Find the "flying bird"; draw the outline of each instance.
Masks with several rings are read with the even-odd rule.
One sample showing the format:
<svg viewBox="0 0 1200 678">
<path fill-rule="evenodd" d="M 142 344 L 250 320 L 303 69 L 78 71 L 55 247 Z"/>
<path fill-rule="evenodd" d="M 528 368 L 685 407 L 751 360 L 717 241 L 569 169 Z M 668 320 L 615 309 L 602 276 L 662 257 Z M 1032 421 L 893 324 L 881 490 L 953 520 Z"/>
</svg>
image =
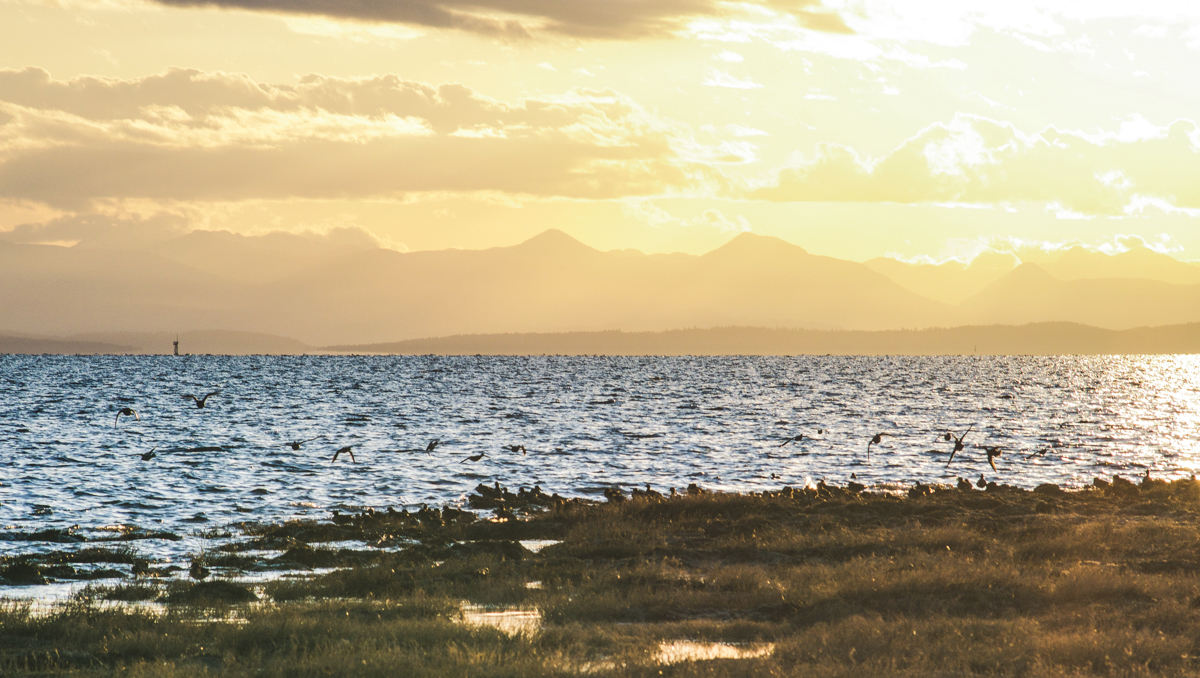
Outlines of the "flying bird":
<svg viewBox="0 0 1200 678">
<path fill-rule="evenodd" d="M 186 394 L 180 397 L 184 399 L 192 399 L 198 408 L 204 408 L 209 397 L 219 394 L 222 391 L 218 390 L 205 394 L 202 399 L 190 394 Z"/>
<path fill-rule="evenodd" d="M 867 448 L 867 461 L 870 462 L 870 453 L 871 445 L 876 444 L 880 444 L 883 437 L 886 436 L 890 436 L 893 434 L 877 433 L 869 442 Z"/>
<path fill-rule="evenodd" d="M 118 423 L 121 416 L 134 416 L 136 420 L 140 421 L 140 417 L 139 417 L 137 412 L 131 408 L 127 407 L 122 407 L 117 413 L 114 422 L 114 426 Z"/>
<path fill-rule="evenodd" d="M 522 455 L 526 455 L 526 449 L 524 445 L 517 445 L 513 444 L 515 445 L 502 446 L 503 449 L 507 449 L 514 453 L 518 452 L 518 451 L 522 453 Z"/>
<path fill-rule="evenodd" d="M 356 459 L 354 455 L 352 450 L 352 446 L 346 446 L 341 448 L 336 451 L 331 462 L 336 462 L 339 456 L 344 453 L 348 454 L 353 462 L 356 463 Z"/>
<path fill-rule="evenodd" d="M 432 453 L 438 445 L 441 439 L 432 439 L 424 450 L 428 453 Z"/>
<path fill-rule="evenodd" d="M 954 436 L 952 432 L 948 431 L 944 434 L 944 439 L 948 441 L 953 440 L 955 444 L 946 466 L 947 468 L 953 460 L 955 454 L 963 450 L 964 448 L 963 440 L 967 434 L 969 434 L 973 428 L 973 424 L 960 436 Z"/>
<path fill-rule="evenodd" d="M 465 459 L 461 460 L 460 463 L 464 463 L 467 461 L 477 462 L 481 460 L 485 455 L 484 451 L 476 455 L 469 456 Z"/>
<path fill-rule="evenodd" d="M 284 445 L 286 446 L 290 446 L 292 450 L 298 451 L 301 450 L 301 444 L 309 442 L 314 441 L 323 437 L 323 435 L 318 435 L 318 436 L 311 438 L 303 440 L 292 441 Z"/>
<path fill-rule="evenodd" d="M 149 451 L 140 455 L 141 461 L 149 461 L 156 456 L 155 450 L 158 448 L 156 446 Z"/>
<path fill-rule="evenodd" d="M 782 447 L 792 442 L 799 443 L 807 437 L 810 440 L 815 439 L 811 436 L 805 436 L 803 433 L 792 437 L 785 438 L 784 442 L 779 446 Z M 824 429 L 817 429 L 816 431 L 818 435 L 823 435 L 825 431 Z"/>
<path fill-rule="evenodd" d="M 1002 452 L 1002 448 L 998 446 L 978 446 L 985 450 L 987 454 L 987 459 L 990 466 L 992 467 L 993 471 L 997 471 L 994 461 L 995 457 L 1001 456 Z"/>
</svg>

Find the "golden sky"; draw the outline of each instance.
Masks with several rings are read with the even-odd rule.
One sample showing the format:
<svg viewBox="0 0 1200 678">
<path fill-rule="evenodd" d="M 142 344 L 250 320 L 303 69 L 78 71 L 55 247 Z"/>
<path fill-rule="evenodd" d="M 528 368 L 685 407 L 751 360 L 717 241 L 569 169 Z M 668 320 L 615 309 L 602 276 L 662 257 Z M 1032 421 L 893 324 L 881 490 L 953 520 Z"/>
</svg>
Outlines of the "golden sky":
<svg viewBox="0 0 1200 678">
<path fill-rule="evenodd" d="M 1100 1 L 1045 2 L 850 0 L 471 0 L 0 0 L 0 231 L 20 241 L 70 243 L 107 230 L 149 240 L 198 228 L 250 233 L 357 228 L 395 249 L 478 248 L 512 244 L 554 227 L 598 248 L 705 253 L 743 230 L 780 237 L 814 252 L 857 261 L 883 255 L 938 261 L 1020 246 L 1058 247 L 1075 242 L 1114 252 L 1139 243 L 1183 259 L 1200 259 L 1200 2 Z"/>
</svg>

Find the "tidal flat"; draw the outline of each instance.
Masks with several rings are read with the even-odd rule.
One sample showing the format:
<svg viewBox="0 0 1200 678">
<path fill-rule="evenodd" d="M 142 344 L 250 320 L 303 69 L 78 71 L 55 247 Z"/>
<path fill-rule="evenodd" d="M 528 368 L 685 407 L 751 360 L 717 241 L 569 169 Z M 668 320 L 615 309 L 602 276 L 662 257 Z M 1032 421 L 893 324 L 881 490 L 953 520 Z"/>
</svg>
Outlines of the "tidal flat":
<svg viewBox="0 0 1200 678">
<path fill-rule="evenodd" d="M 318 520 L 242 525 L 251 545 L 283 551 L 276 562 L 313 568 L 307 574 L 255 581 L 238 575 L 239 552 L 232 549 L 195 554 L 212 573 L 202 583 L 159 575 L 156 562 L 118 584 L 92 582 L 54 606 L 12 600 L 0 606 L 0 675 L 259 676 L 613 676 L 874 675 L 1117 676 L 1200 675 L 1200 481 L 1098 481 L 1085 489 L 917 486 L 890 493 L 868 491 L 856 484 L 756 492 L 610 493 L 603 503 L 479 486 L 468 510 L 370 511 Z M 6 556 L 0 576 L 34 576 L 55 565 L 42 556 Z"/>
</svg>

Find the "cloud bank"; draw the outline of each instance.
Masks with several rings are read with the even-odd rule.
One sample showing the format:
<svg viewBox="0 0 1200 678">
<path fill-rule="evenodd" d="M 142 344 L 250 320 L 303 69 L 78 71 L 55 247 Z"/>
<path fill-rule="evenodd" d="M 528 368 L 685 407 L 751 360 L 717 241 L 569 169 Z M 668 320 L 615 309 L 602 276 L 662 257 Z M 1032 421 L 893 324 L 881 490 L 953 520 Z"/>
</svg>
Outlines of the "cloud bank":
<svg viewBox="0 0 1200 678">
<path fill-rule="evenodd" d="M 542 32 L 584 38 L 613 39 L 634 39 L 666 36 L 682 29 L 688 21 L 698 18 L 727 16 L 741 12 L 740 6 L 765 7 L 792 14 L 801 25 L 814 30 L 846 33 L 851 31 L 837 14 L 821 8 L 821 0 L 745 0 L 741 2 L 726 2 L 718 0 L 312 0 L 153 0 L 159 4 L 176 7 L 225 8 L 384 23 L 396 23 L 441 29 L 453 29 L 508 38 L 527 38 Z"/>
<path fill-rule="evenodd" d="M 950 123 L 929 126 L 881 159 L 863 158 L 849 147 L 824 143 L 806 163 L 781 171 L 775 184 L 750 191 L 748 195 L 756 199 L 787 202 L 857 202 L 1011 204 L 1026 202 L 1048 202 L 1066 214 L 1085 216 L 1127 214 L 1150 206 L 1162 209 L 1198 209 L 1200 203 L 1200 129 L 1194 121 L 1180 120 L 1162 128 L 1143 124 L 1126 125 L 1121 132 L 1091 134 L 1048 128 L 1037 134 L 1024 134 L 1008 123 L 961 114 Z"/>
<path fill-rule="evenodd" d="M 458 84 L 429 85 L 389 75 L 363 78 L 304 77 L 296 86 L 267 85 L 240 75 L 174 69 L 155 76 L 128 80 L 88 77 L 56 82 L 43 69 L 0 70 L 0 196 L 34 201 L 75 211 L 98 199 L 233 201 L 249 199 L 361 199 L 391 197 L 417 192 L 492 191 L 533 196 L 601 199 L 654 194 L 693 186 L 704 180 L 705 168 L 681 158 L 672 148 L 674 129 L 615 92 L 582 89 L 510 103 L 493 100 Z"/>
</svg>

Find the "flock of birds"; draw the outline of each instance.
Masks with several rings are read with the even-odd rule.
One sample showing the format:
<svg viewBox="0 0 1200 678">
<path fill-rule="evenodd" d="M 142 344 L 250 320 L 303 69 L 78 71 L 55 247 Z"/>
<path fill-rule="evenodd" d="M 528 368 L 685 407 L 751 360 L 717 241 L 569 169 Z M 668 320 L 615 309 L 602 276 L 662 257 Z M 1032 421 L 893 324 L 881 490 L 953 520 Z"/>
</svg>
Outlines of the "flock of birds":
<svg viewBox="0 0 1200 678">
<path fill-rule="evenodd" d="M 938 435 L 938 439 L 953 443 L 946 464 L 946 469 L 950 466 L 956 456 L 965 451 L 966 447 L 964 440 L 975 428 L 972 424 L 968 429 L 960 434 L 948 430 Z M 981 445 L 977 444 L 973 446 L 985 453 L 987 462 L 994 472 L 998 470 L 994 460 L 1003 454 L 1002 446 Z M 870 462 L 872 445 L 880 445 L 885 437 L 896 437 L 891 433 L 878 433 L 868 440 L 866 451 L 866 460 Z M 779 447 L 794 443 L 800 444 L 805 440 L 818 440 L 819 438 L 803 434 L 787 437 Z M 1035 456 L 1044 456 L 1050 448 L 1043 448 L 1025 457 L 1029 460 Z M 816 433 L 819 437 L 825 434 L 825 429 L 817 429 Z M 982 483 L 986 486 L 982 474 L 980 479 L 976 484 Z M 964 482 L 960 477 L 960 485 Z"/>
<path fill-rule="evenodd" d="M 937 436 L 940 440 L 953 443 L 946 465 L 948 469 L 955 457 L 966 450 L 965 438 L 975 429 L 972 425 L 960 434 L 947 430 Z M 806 440 L 815 441 L 828 432 L 823 428 L 817 428 L 815 436 L 803 434 L 785 437 L 779 448 L 791 444 L 801 444 Z M 987 462 L 994 472 L 998 471 L 994 460 L 1003 454 L 1003 447 L 975 444 L 975 448 L 983 450 L 986 455 Z M 198 397 L 192 394 L 181 395 L 184 400 L 192 400 L 198 409 L 204 409 L 209 399 L 222 393 L 219 389 Z M 896 437 L 895 434 L 880 432 L 869 439 L 866 448 L 866 461 L 870 463 L 872 446 L 881 444 L 884 437 Z M 330 463 L 336 462 L 342 455 L 348 456 L 353 464 L 357 461 L 351 444 L 336 449 Z M 323 439 L 324 434 L 308 438 L 289 441 L 283 445 L 299 452 L 304 444 Z M 423 448 L 401 449 L 394 452 L 423 452 L 431 455 L 440 443 L 440 439 L 433 439 Z M 120 422 L 121 417 L 131 417 L 140 421 L 138 413 L 130 407 L 121 407 L 116 414 L 114 426 Z M 527 455 L 527 449 L 523 444 L 501 445 L 505 451 Z M 464 457 L 459 463 L 480 462 L 486 455 L 486 451 Z M 156 457 L 157 445 L 149 451 L 139 455 L 143 461 L 149 461 Z M 1026 457 L 1044 456 L 1049 449 L 1041 449 Z M 982 474 L 977 484 L 986 483 Z M 959 478 L 959 485 L 969 481 Z M 558 453 L 563 448 L 555 448 Z"/>
<path fill-rule="evenodd" d="M 205 408 L 210 397 L 218 395 L 222 392 L 218 389 L 199 397 L 192 394 L 185 394 L 180 397 L 186 400 L 191 399 L 199 410 Z M 140 422 L 140 416 L 137 411 L 130 407 L 126 406 L 118 409 L 114 421 L 114 426 L 120 423 L 121 417 L 131 417 Z M 347 455 L 353 463 L 357 463 L 352 444 L 338 448 L 334 453 L 331 462 L 336 462 L 340 456 Z M 293 440 L 283 444 L 295 451 L 300 451 L 303 445 L 324 438 L 323 434 L 310 438 Z M 431 455 L 440 443 L 440 439 L 433 439 L 423 448 L 416 448 L 397 450 L 395 452 L 424 452 Z M 519 452 L 523 455 L 527 455 L 527 448 L 522 444 L 514 444 L 501 447 L 514 453 Z M 149 451 L 139 454 L 142 461 L 150 461 L 156 457 L 158 447 L 154 446 Z M 481 461 L 486 455 L 485 451 L 465 457 L 460 463 Z M 561 452 L 561 448 L 555 449 Z"/>
</svg>

